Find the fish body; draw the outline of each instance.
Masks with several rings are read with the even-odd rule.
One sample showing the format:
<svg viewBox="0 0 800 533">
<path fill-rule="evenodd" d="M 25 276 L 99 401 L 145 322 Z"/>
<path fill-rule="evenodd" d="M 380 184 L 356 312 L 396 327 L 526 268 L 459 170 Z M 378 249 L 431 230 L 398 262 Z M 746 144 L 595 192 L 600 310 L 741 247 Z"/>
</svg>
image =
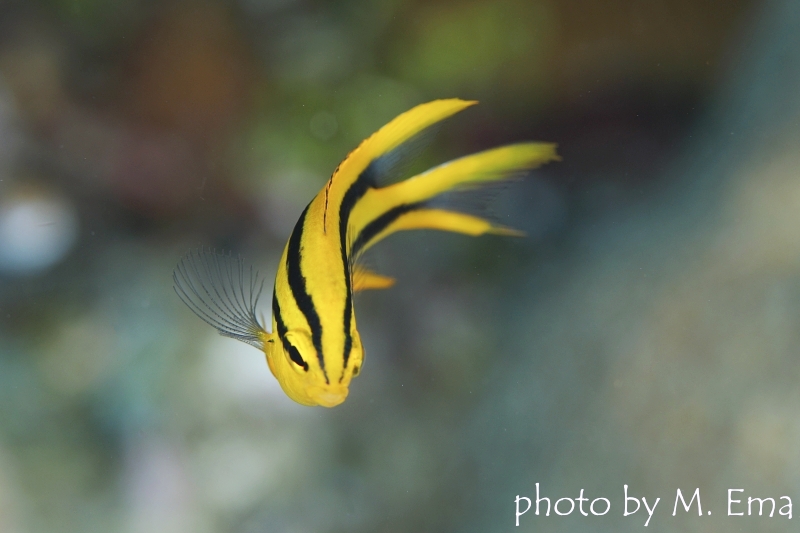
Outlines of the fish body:
<svg viewBox="0 0 800 533">
<path fill-rule="evenodd" d="M 423 104 L 403 113 L 365 140 L 341 162 L 327 183 L 302 212 L 285 247 L 279 263 L 272 298 L 272 330 L 268 333 L 256 317 L 257 284 L 240 263 L 196 254 L 185 257 L 176 270 L 176 291 L 195 313 L 226 335 L 242 340 L 264 350 L 269 367 L 288 396 L 300 404 L 332 407 L 346 400 L 351 379 L 360 372 L 364 356 L 353 307 L 353 294 L 359 290 L 387 288 L 394 280 L 369 271 L 358 264 L 359 256 L 373 245 L 394 232 L 415 229 L 437 229 L 475 236 L 487 233 L 514 235 L 519 233 L 469 214 L 436 207 L 431 201 L 442 193 L 495 181 L 559 158 L 552 143 L 523 143 L 501 147 L 459 158 L 397 183 L 384 185 L 386 175 L 391 173 L 420 136 L 437 123 L 476 102 L 448 98 Z M 229 303 L 232 294 L 240 305 Z"/>
</svg>

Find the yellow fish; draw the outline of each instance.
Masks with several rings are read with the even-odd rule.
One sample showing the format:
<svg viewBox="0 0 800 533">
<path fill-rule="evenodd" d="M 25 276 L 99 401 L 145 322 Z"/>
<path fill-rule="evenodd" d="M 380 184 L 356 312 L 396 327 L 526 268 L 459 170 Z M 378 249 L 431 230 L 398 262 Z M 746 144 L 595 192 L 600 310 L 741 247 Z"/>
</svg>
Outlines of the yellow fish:
<svg viewBox="0 0 800 533">
<path fill-rule="evenodd" d="M 353 308 L 353 293 L 363 290 L 388 288 L 395 280 L 369 271 L 358 264 L 359 256 L 373 245 L 398 230 L 433 229 L 476 236 L 487 233 L 516 235 L 520 233 L 477 217 L 432 205 L 431 200 L 442 193 L 499 180 L 558 158 L 555 144 L 523 143 L 500 147 L 452 160 L 398 183 L 382 185 L 423 133 L 442 120 L 478 102 L 446 98 L 423 104 L 403 113 L 365 140 L 342 161 L 326 184 L 303 211 L 292 232 L 279 263 L 272 298 L 272 326 L 270 334 L 255 313 L 262 286 L 252 269 L 246 270 L 241 261 L 205 250 L 186 255 L 174 272 L 175 291 L 195 313 L 223 334 L 250 344 L 265 352 L 269 367 L 287 395 L 300 404 L 333 407 L 346 400 L 351 379 L 361 371 L 364 355 Z"/>
</svg>

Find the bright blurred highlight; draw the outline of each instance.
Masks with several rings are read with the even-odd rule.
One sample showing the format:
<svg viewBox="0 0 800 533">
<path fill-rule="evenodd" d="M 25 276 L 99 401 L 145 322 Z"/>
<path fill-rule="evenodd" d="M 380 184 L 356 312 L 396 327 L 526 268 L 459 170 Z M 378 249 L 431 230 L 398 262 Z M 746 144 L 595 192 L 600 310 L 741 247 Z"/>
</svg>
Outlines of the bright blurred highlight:
<svg viewBox="0 0 800 533">
<path fill-rule="evenodd" d="M 0 270 L 15 274 L 32 274 L 48 269 L 63 259 L 76 241 L 78 229 L 78 220 L 74 209 L 66 199 L 38 191 L 6 194 L 0 201 Z"/>
</svg>

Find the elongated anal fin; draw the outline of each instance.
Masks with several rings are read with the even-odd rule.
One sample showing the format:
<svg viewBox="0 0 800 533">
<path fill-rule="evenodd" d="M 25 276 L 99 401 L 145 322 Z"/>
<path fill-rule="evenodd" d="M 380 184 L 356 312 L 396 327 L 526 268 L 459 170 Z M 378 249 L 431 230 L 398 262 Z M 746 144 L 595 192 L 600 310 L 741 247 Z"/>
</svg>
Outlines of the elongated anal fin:
<svg viewBox="0 0 800 533">
<path fill-rule="evenodd" d="M 353 279 L 353 291 L 357 292 L 365 290 L 381 289 L 385 289 L 394 285 L 396 279 L 375 273 L 359 265 L 354 266 Z"/>
</svg>

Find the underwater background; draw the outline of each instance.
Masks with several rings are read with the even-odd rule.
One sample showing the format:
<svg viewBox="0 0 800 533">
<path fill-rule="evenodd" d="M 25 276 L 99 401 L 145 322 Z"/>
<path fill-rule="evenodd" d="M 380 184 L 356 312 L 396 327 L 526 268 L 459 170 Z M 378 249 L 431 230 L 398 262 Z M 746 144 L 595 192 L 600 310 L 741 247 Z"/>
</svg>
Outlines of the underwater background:
<svg viewBox="0 0 800 533">
<path fill-rule="evenodd" d="M 629 531 L 642 529 L 646 514 L 623 516 L 623 491 L 661 501 L 647 527 L 656 531 L 788 531 L 800 516 L 725 516 L 729 488 L 748 496 L 800 499 L 800 2 L 793 0 L 466 0 L 304 0 L 6 0 L 0 3 L 0 533 L 249 533 Z M 218 335 L 185 307 L 172 290 L 172 269 L 183 254 L 204 245 L 240 255 L 266 278 L 269 295 L 278 259 L 297 217 L 348 152 L 377 128 L 418 103 L 451 96 L 482 102 L 446 123 L 421 166 L 518 140 L 557 142 L 563 161 L 547 165 L 499 194 L 489 207 L 498 221 L 526 232 L 525 238 L 411 232 L 393 237 L 369 252 L 369 264 L 399 280 L 392 289 L 357 295 L 356 310 L 367 359 L 345 403 L 333 409 L 302 407 L 285 397 L 257 349 Z M 535 497 L 536 482 L 549 498 L 607 497 L 612 509 L 605 516 L 522 516 L 515 527 L 515 497 Z M 688 498 L 699 487 L 704 514 L 671 513 L 678 487 Z"/>
</svg>

